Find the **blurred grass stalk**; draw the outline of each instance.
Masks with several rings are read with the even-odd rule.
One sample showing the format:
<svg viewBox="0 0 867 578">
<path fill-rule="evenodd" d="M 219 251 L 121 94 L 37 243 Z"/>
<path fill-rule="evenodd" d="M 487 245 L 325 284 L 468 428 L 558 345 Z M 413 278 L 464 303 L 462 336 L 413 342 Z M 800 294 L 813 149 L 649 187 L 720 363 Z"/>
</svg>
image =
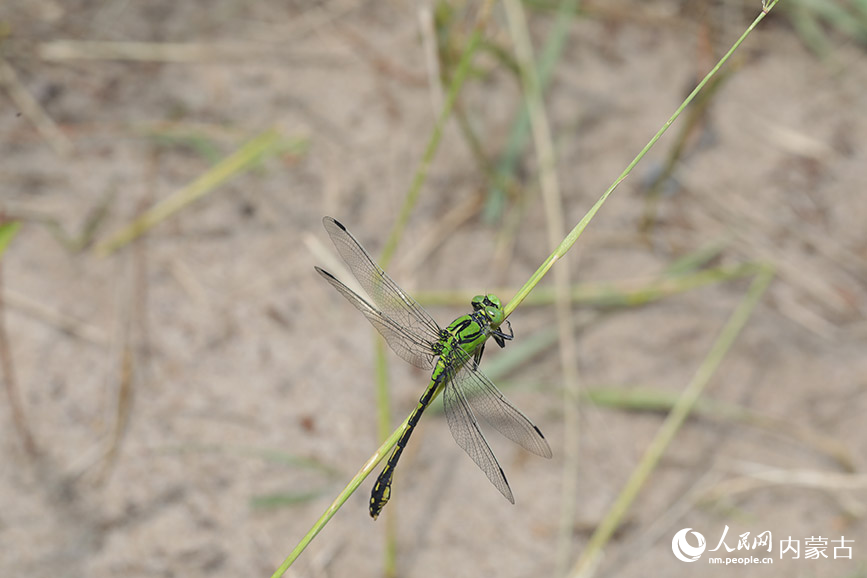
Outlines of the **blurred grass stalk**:
<svg viewBox="0 0 867 578">
<path fill-rule="evenodd" d="M 573 298 L 577 297 L 576 302 L 604 308 L 642 306 L 664 298 L 709 285 L 756 275 L 763 267 L 757 263 L 747 263 L 734 267 L 727 267 L 699 272 L 669 280 L 652 281 L 648 287 L 637 287 L 633 293 L 611 293 L 608 288 L 602 286 L 603 295 L 597 300 L 593 290 L 588 292 L 590 299 L 583 301 L 580 297 L 584 292 L 581 288 L 591 284 L 580 285 L 573 287 Z M 551 328 L 545 328 L 515 342 L 500 355 L 487 361 L 485 372 L 495 382 L 509 374 L 532 358 L 553 346 L 559 338 L 558 331 Z M 534 305 L 548 305 L 554 302 L 553 290 L 544 287 L 539 289 L 525 302 Z M 572 326 L 573 333 L 597 319 L 605 310 Z M 461 292 L 456 299 L 447 303 L 465 304 L 469 299 Z M 658 283 L 664 283 L 667 288 L 663 291 L 659 290 Z M 430 302 L 421 301 L 424 305 Z"/>
<path fill-rule="evenodd" d="M 657 221 L 660 202 L 667 186 L 671 183 L 678 165 L 687 153 L 688 143 L 696 133 L 703 130 L 710 106 L 724 84 L 738 67 L 733 65 L 721 73 L 711 81 L 705 91 L 701 93 L 687 114 L 674 141 L 665 158 L 659 174 L 655 175 L 645 192 L 645 206 L 641 224 L 639 228 L 647 239 L 648 244 L 651 244 L 650 236 Z"/>
<path fill-rule="evenodd" d="M 691 414 L 720 421 L 746 425 L 791 438 L 829 457 L 838 463 L 846 472 L 853 473 L 857 471 L 856 463 L 847 447 L 838 440 L 822 432 L 787 420 L 756 412 L 741 406 L 722 402 L 706 398 L 698 398 Z M 670 411 L 676 406 L 681 396 L 669 392 L 647 389 L 637 389 L 625 390 L 621 388 L 599 387 L 585 391 L 584 399 L 596 406 L 631 411 L 657 412 Z"/>
<path fill-rule="evenodd" d="M 229 62 L 241 62 L 265 58 L 285 58 L 285 54 L 269 46 L 264 46 L 253 43 L 185 43 L 155 42 L 55 40 L 41 43 L 38 47 L 38 55 L 44 60 L 54 62 L 89 60 L 103 60 L 174 63 Z"/>
<path fill-rule="evenodd" d="M 224 159 L 191 183 L 156 204 L 126 226 L 108 238 L 97 244 L 95 250 L 98 255 L 105 256 L 128 244 L 157 225 L 206 195 L 231 178 L 256 166 L 267 156 L 292 150 L 299 150 L 306 146 L 306 141 L 301 140 L 291 141 L 284 141 L 276 130 L 269 130 L 257 136 L 245 144 L 237 151 Z"/>
<path fill-rule="evenodd" d="M 506 195 L 503 184 L 511 182 L 531 129 L 529 108 L 521 107 L 513 123 L 505 148 L 494 169 L 493 183 L 488 192 L 488 198 L 484 212 L 484 219 L 489 222 L 497 218 L 503 210 Z M 569 28 L 577 12 L 579 4 L 579 0 L 564 0 L 559 5 L 554 27 L 543 48 L 538 63 L 533 67 L 537 70 L 538 90 L 541 98 L 543 95 L 561 55 L 567 39 Z"/>
<path fill-rule="evenodd" d="M 640 491 L 658 464 L 660 459 L 695 406 L 702 393 L 749 319 L 755 307 L 765 292 L 774 276 L 773 268 L 764 267 L 756 276 L 742 301 L 733 313 L 706 357 L 674 406 L 616 500 L 596 529 L 569 576 L 584 578 L 593 574 L 602 556 L 602 552 Z"/>
<path fill-rule="evenodd" d="M 19 109 L 60 157 L 65 158 L 69 157 L 74 151 L 72 143 L 68 137 L 62 132 L 54 121 L 20 81 L 14 68 L 4 59 L 0 56 L 0 86 L 4 86 L 11 99 Z"/>
<path fill-rule="evenodd" d="M 14 221 L 3 221 L 0 214 L 0 368 L 14 426 L 23 444 L 25 450 L 31 458 L 35 458 L 38 453 L 37 445 L 31 431 L 23 409 L 20 392 L 17 385 L 17 380 L 5 325 L 5 315 L 4 290 L 2 282 L 2 256 L 21 227 L 20 222 Z"/>
<path fill-rule="evenodd" d="M 796 32 L 811 51 L 820 58 L 827 59 L 834 56 L 833 47 L 829 37 L 829 29 L 842 34 L 863 45 L 867 44 L 867 2 L 856 0 L 851 2 L 822 0 L 790 0 L 785 6 L 785 12 L 789 17 Z M 839 67 L 843 64 L 838 62 Z"/>
<path fill-rule="evenodd" d="M 573 524 L 577 505 L 577 494 L 580 428 L 578 423 L 580 394 L 576 339 L 573 329 L 573 315 L 570 294 L 571 270 L 569 261 L 565 259 L 554 272 L 555 304 L 557 315 L 558 345 L 562 383 L 564 427 L 562 481 L 556 569 L 556 575 L 562 575 L 568 566 Z M 508 25 L 515 49 L 524 97 L 539 168 L 539 177 L 550 247 L 555 247 L 565 234 L 563 219 L 564 213 L 552 134 L 542 96 L 542 81 L 536 68 L 528 23 L 520 0 L 505 0 L 504 4 Z M 558 18 L 557 27 L 552 37 L 556 38 L 558 30 L 565 31 L 571 21 L 571 12 L 567 9 L 565 18 Z"/>
</svg>

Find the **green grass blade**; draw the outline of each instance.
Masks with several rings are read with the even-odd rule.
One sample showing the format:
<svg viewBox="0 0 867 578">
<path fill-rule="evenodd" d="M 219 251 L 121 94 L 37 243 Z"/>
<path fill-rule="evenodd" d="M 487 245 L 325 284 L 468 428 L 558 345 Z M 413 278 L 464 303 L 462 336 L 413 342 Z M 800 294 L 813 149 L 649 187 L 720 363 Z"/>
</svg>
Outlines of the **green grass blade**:
<svg viewBox="0 0 867 578">
<path fill-rule="evenodd" d="M 147 136 L 159 147 L 173 148 L 177 147 L 190 149 L 212 164 L 219 162 L 222 156 L 215 140 L 205 133 L 191 129 L 177 129 L 173 127 L 160 127 L 148 131 Z"/>
<path fill-rule="evenodd" d="M 653 439 L 618 497 L 596 529 L 572 570 L 571 576 L 585 576 L 592 573 L 602 555 L 602 551 L 620 524 L 624 516 L 658 463 L 661 457 L 695 406 L 700 396 L 751 316 L 753 311 L 773 278 L 773 270 L 768 266 L 756 276 L 746 295 L 731 316 L 712 347 Z"/>
<path fill-rule="evenodd" d="M 280 135 L 275 130 L 270 130 L 257 136 L 188 185 L 156 204 L 125 227 L 97 245 L 96 253 L 105 256 L 124 246 L 148 231 L 153 227 L 205 196 L 227 180 L 258 165 L 264 157 L 284 148 Z"/>
<path fill-rule="evenodd" d="M 17 221 L 11 221 L 0 224 L 0 257 L 3 254 L 10 243 L 20 229 L 21 223 Z"/>
<path fill-rule="evenodd" d="M 666 267 L 665 272 L 668 275 L 680 275 L 692 272 L 706 266 L 712 261 L 721 255 L 730 244 L 730 238 L 723 238 L 712 242 L 676 259 L 675 261 Z"/>
<path fill-rule="evenodd" d="M 200 454 L 212 453 L 245 457 L 252 457 L 266 461 L 290 467 L 316 471 L 333 478 L 339 476 L 342 472 L 338 469 L 314 458 L 295 455 L 279 450 L 246 446 L 232 446 L 212 444 L 188 444 L 181 446 L 169 446 L 160 451 L 170 454 Z"/>
<path fill-rule="evenodd" d="M 312 501 L 323 495 L 327 491 L 325 488 L 306 492 L 266 494 L 254 496 L 250 500 L 250 506 L 255 509 L 266 510 L 298 505 Z"/>
</svg>

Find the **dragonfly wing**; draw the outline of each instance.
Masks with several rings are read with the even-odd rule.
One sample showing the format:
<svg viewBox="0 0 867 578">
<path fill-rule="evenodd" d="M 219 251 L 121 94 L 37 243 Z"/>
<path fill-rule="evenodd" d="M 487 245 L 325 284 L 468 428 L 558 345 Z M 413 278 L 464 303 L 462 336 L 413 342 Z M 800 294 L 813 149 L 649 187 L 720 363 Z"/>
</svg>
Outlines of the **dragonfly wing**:
<svg viewBox="0 0 867 578">
<path fill-rule="evenodd" d="M 447 368 L 447 381 L 443 391 L 443 398 L 446 418 L 453 437 L 458 444 L 486 475 L 493 484 L 510 502 L 514 504 L 514 498 L 503 471 L 479 428 L 464 394 L 453 382 L 454 374 L 454 368 Z"/>
<path fill-rule="evenodd" d="M 323 217 L 323 224 L 339 253 L 381 314 L 390 319 L 407 333 L 413 335 L 416 341 L 438 342 L 440 335 L 440 327 L 432 317 L 407 293 L 398 286 L 372 258 L 356 239 L 341 223 L 330 217 Z"/>
<path fill-rule="evenodd" d="M 399 325 L 392 319 L 386 316 L 332 275 L 316 266 L 316 271 L 334 287 L 363 314 L 385 339 L 391 349 L 406 361 L 417 367 L 424 369 L 429 369 L 433 367 L 435 360 L 431 343 L 417 334 Z"/>
<path fill-rule="evenodd" d="M 454 386 L 463 392 L 471 410 L 475 415 L 480 417 L 507 438 L 540 457 L 552 458 L 551 448 L 539 429 L 499 391 L 497 387 L 477 368 L 468 355 L 461 349 L 456 349 L 454 353 L 461 365 L 454 378 Z"/>
</svg>

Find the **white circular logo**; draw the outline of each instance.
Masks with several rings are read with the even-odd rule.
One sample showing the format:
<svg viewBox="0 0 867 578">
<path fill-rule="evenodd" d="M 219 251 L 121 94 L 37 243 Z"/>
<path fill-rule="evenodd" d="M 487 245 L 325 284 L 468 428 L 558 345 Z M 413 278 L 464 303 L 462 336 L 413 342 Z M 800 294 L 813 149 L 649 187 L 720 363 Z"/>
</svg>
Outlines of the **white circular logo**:
<svg viewBox="0 0 867 578">
<path fill-rule="evenodd" d="M 706 548 L 706 541 L 701 533 L 693 531 L 691 533 L 695 536 L 698 541 L 698 547 L 693 547 L 687 541 L 687 534 L 692 528 L 686 528 L 677 532 L 672 539 L 672 550 L 675 556 L 680 560 L 684 562 L 694 562 L 699 558 Z"/>
</svg>

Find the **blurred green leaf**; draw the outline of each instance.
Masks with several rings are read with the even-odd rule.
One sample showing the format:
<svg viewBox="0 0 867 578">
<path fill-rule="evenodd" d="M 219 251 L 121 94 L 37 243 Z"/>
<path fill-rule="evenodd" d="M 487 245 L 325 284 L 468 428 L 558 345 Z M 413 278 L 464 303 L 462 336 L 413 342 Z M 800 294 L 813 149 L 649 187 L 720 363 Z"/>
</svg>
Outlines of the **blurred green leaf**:
<svg viewBox="0 0 867 578">
<path fill-rule="evenodd" d="M 288 493 L 266 494 L 252 497 L 250 501 L 250 507 L 257 509 L 273 509 L 281 507 L 291 506 L 309 502 L 318 498 L 324 494 L 325 489 L 321 489 L 306 492 Z"/>
<path fill-rule="evenodd" d="M 0 256 L 1 256 L 20 228 L 20 222 L 16 221 L 10 221 L 0 225 Z"/>
</svg>

